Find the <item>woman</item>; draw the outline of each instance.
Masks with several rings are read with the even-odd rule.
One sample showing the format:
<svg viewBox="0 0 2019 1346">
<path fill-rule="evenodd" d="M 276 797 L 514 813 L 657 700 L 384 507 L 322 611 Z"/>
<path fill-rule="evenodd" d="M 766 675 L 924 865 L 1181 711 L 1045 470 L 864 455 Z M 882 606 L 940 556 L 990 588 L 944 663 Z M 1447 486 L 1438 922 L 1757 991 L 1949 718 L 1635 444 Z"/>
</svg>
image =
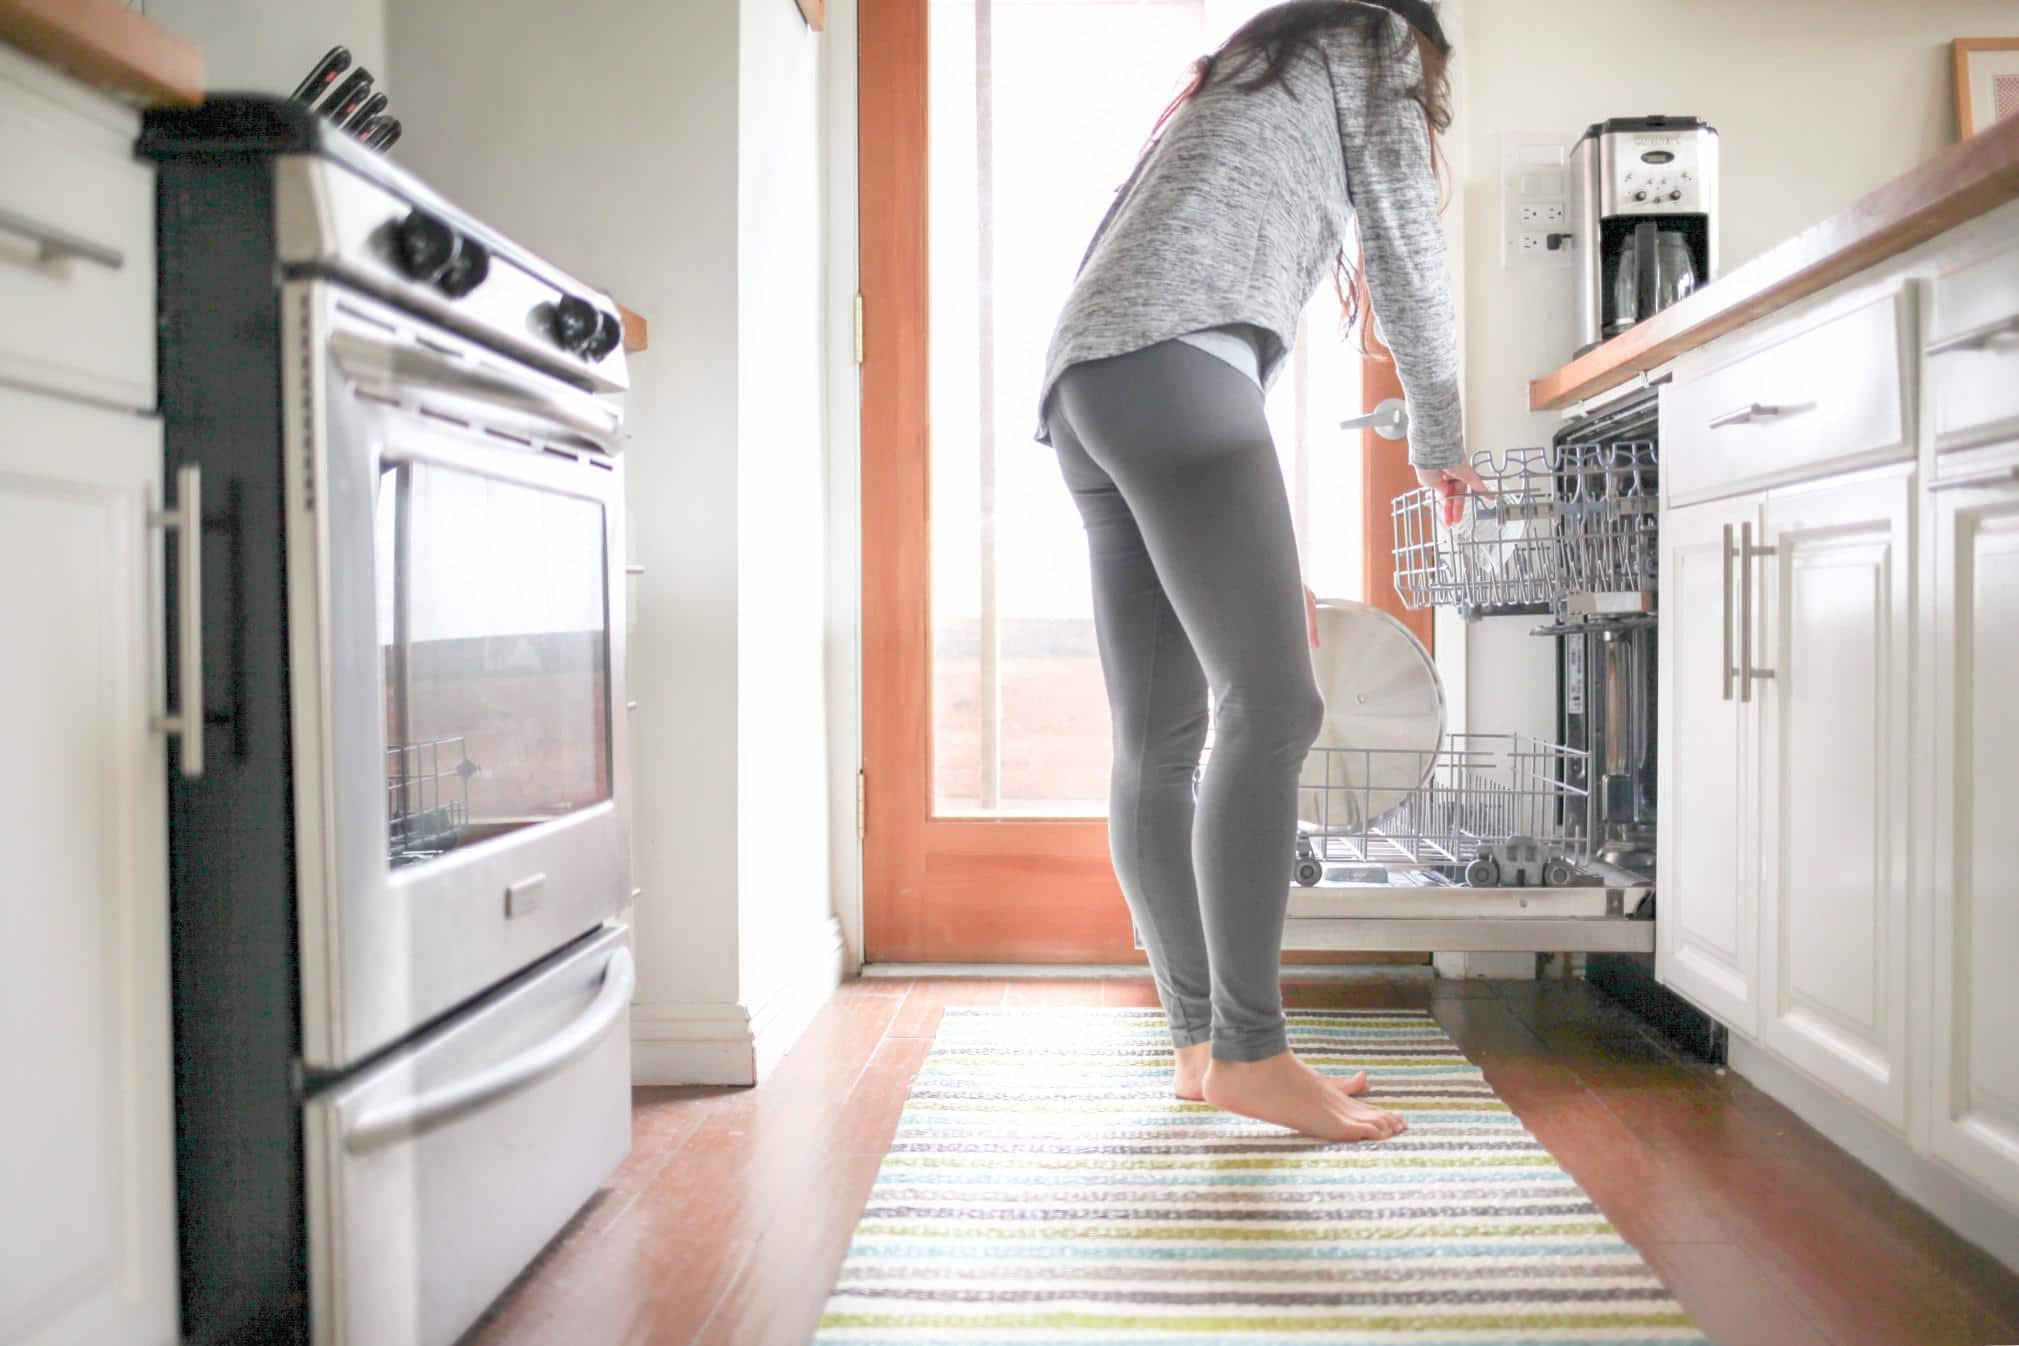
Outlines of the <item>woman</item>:
<svg viewBox="0 0 2019 1346">
<path fill-rule="evenodd" d="M 1114 725 L 1109 830 L 1113 863 L 1145 946 L 1176 1044 L 1176 1094 L 1330 1140 L 1384 1139 L 1404 1129 L 1400 1116 L 1364 1101 L 1365 1073 L 1344 1081 L 1322 1077 L 1287 1049 L 1278 970 L 1296 827 L 1297 776 L 1324 714 L 1303 641 L 1317 642 L 1312 596 L 1302 587 L 1287 498 L 1264 414 L 1263 391 L 1284 361 L 1301 311 L 1331 264 L 1350 321 L 1374 308 L 1411 411 L 1410 454 L 1421 481 L 1447 491 L 1479 480 L 1462 462 L 1455 320 L 1445 266 L 1431 136 L 1448 125 L 1445 35 L 1423 0 L 1296 0 L 1261 13 L 1197 66 L 1192 87 L 1174 104 L 1096 233 L 1054 334 L 1041 401 L 1040 440 L 1053 445 L 1088 532 L 1098 641 Z M 1210 686 L 1217 738 L 1194 803 L 1191 781 L 1207 731 Z M 1362 265 L 1349 273 L 1341 247 L 1351 218 L 1357 221 Z"/>
</svg>

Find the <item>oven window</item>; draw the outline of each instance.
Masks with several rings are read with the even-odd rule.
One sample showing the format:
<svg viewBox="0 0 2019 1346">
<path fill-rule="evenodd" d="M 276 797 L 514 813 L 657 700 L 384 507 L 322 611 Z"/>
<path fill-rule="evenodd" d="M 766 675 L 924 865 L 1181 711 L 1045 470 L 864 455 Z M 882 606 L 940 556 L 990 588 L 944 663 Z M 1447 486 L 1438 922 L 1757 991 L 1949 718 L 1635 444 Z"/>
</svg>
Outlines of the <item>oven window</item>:
<svg viewBox="0 0 2019 1346">
<path fill-rule="evenodd" d="M 611 798 L 607 574 L 602 506 L 594 502 L 425 463 L 388 464 L 380 479 L 376 513 L 378 627 L 385 682 L 386 783 L 390 865 L 402 868 Z"/>
</svg>

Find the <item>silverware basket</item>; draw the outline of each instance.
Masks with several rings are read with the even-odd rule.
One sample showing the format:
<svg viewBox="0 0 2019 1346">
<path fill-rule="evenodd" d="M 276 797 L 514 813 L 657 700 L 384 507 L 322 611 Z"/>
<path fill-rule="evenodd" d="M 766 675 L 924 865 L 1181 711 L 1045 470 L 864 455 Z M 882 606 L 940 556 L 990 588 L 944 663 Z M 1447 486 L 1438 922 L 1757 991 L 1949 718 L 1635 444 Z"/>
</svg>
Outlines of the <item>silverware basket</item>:
<svg viewBox="0 0 2019 1346">
<path fill-rule="evenodd" d="M 1407 609 L 1449 606 L 1470 617 L 1508 613 L 1567 613 L 1588 597 L 1599 610 L 1641 609 L 1654 592 L 1656 580 L 1657 455 L 1653 440 L 1613 441 L 1510 450 L 1498 459 L 1483 451 L 1472 459 L 1488 490 L 1458 496 L 1458 518 L 1445 521 L 1446 498 L 1427 487 L 1398 496 L 1393 503 L 1394 584 Z"/>
<path fill-rule="evenodd" d="M 1381 749 L 1316 748 L 1307 758 L 1299 788 L 1298 882 L 1310 887 L 1323 880 L 1328 868 L 1435 871 L 1477 886 L 1562 886 L 1575 881 L 1588 852 L 1590 792 L 1571 782 L 1587 778 L 1582 751 L 1513 734 L 1449 734 L 1434 752 Z M 1415 789 L 1398 789 L 1396 782 L 1421 781 Z"/>
</svg>

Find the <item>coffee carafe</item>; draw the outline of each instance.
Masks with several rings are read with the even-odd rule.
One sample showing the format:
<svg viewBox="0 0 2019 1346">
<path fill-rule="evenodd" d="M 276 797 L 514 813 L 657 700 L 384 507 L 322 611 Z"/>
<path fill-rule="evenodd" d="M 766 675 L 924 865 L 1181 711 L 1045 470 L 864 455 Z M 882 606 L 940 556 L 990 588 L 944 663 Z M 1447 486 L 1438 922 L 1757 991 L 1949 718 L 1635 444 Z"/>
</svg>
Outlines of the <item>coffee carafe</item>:
<svg viewBox="0 0 2019 1346">
<path fill-rule="evenodd" d="M 1569 164 L 1572 249 L 1577 283 L 1577 355 L 1675 303 L 1717 275 L 1718 136 L 1716 131 L 1696 117 L 1654 115 L 1612 119 L 1589 126 L 1572 149 Z"/>
<path fill-rule="evenodd" d="M 1605 337 L 1613 336 L 1691 293 L 1696 285 L 1695 263 L 1689 239 L 1680 228 L 1663 228 L 1653 220 L 1641 219 L 1632 232 L 1621 236 L 1617 255 L 1607 268 L 1615 277 Z"/>
</svg>

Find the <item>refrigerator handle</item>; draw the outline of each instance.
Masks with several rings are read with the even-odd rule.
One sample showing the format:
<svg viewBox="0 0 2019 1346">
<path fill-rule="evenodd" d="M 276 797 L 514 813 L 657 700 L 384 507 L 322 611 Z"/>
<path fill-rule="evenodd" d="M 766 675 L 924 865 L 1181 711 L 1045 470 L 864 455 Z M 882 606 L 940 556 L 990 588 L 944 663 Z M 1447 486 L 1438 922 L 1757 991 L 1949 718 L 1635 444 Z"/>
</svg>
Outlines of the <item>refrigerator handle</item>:
<svg viewBox="0 0 2019 1346">
<path fill-rule="evenodd" d="M 396 1104 L 365 1112 L 343 1135 L 344 1149 L 357 1154 L 465 1113 L 535 1083 L 589 1052 L 626 1012 L 635 988 L 635 965 L 628 947 L 612 952 L 596 997 L 578 1016 L 546 1040 L 514 1056 L 447 1085 L 420 1092 Z"/>
</svg>

